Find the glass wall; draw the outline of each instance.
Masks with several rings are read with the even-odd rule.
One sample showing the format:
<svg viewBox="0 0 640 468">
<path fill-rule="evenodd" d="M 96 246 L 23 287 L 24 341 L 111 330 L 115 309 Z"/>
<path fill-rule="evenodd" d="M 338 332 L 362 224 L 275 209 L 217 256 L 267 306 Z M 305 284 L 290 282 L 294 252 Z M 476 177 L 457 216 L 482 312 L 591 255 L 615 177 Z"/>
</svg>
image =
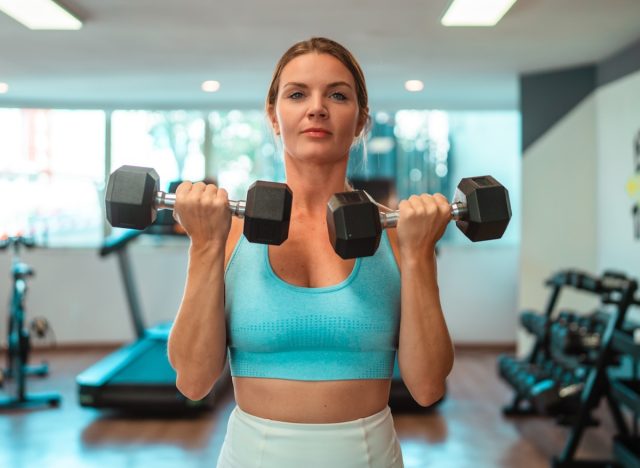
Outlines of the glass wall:
<svg viewBox="0 0 640 468">
<path fill-rule="evenodd" d="M 106 114 L 102 111 L 0 109 L 0 196 L 9 201 L 0 212 L 0 236 L 31 231 L 52 246 L 96 247 L 109 229 L 104 218 L 104 184 L 108 173 L 125 164 L 153 167 L 159 173 L 163 191 L 175 180 L 210 180 L 227 189 L 231 199 L 244 199 L 249 185 L 257 179 L 283 181 L 285 176 L 280 144 L 272 133 L 263 111 L 132 111 L 118 110 Z M 347 176 L 355 188 L 364 188 L 381 202 L 396 209 L 398 201 L 414 194 L 439 192 L 451 199 L 461 177 L 491 174 L 510 190 L 514 219 L 501 242 L 518 242 L 520 186 L 519 112 L 449 112 L 430 110 L 402 110 L 394 113 L 374 112 L 367 140 L 352 147 Z M 468 242 L 451 224 L 443 240 L 451 243 Z"/>
<path fill-rule="evenodd" d="M 205 142 L 205 114 L 200 112 L 175 111 L 163 112 L 141 111 L 113 111 L 111 118 L 111 156 L 110 173 L 124 164 L 154 168 L 159 175 L 162 190 L 167 190 L 171 182 L 177 180 L 203 180 L 205 172 L 204 146 Z"/>
<path fill-rule="evenodd" d="M 99 111 L 42 110 L 35 109 L 0 109 L 0 197 L 3 201 L 0 213 L 0 236 L 23 234 L 36 236 L 40 242 L 53 246 L 95 246 L 101 241 L 104 221 L 101 198 L 104 180 L 105 142 L 105 112 Z"/>
<path fill-rule="evenodd" d="M 283 160 L 276 140 L 267 122 L 264 111 L 218 111 L 210 113 L 208 118 L 211 134 L 209 156 L 209 174 L 218 181 L 218 185 L 226 189 L 231 199 L 246 199 L 246 194 L 250 184 L 257 180 L 284 181 L 285 175 Z"/>
</svg>

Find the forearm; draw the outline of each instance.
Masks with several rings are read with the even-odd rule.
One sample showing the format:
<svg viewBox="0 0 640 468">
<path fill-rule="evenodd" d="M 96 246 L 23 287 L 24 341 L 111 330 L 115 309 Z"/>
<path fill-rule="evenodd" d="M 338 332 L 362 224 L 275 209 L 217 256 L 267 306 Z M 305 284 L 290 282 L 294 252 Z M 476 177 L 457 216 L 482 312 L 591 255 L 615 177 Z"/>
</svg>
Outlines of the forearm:
<svg viewBox="0 0 640 468">
<path fill-rule="evenodd" d="M 402 260 L 401 293 L 401 315 L 398 359 L 403 380 L 414 396 L 429 394 L 443 388 L 445 379 L 453 365 L 453 348 L 440 303 L 436 273 L 435 256 L 424 258 L 406 258 Z"/>
<path fill-rule="evenodd" d="M 197 248 L 192 245 L 189 251 L 189 263 L 184 295 L 169 337 L 168 352 L 170 363 L 177 373 L 178 388 L 184 393 L 202 393 L 213 384 L 224 368 L 226 353 L 226 335 L 224 309 L 224 246 L 210 246 Z"/>
</svg>

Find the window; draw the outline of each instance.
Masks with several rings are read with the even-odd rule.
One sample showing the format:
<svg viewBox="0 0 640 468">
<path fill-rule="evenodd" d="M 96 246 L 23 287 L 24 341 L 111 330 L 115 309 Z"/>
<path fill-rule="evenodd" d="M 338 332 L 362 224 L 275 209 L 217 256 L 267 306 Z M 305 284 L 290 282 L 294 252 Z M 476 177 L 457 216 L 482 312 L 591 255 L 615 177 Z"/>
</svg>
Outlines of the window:
<svg viewBox="0 0 640 468">
<path fill-rule="evenodd" d="M 397 200 L 407 199 L 413 194 L 440 192 L 452 201 L 458 182 L 464 177 L 491 175 L 506 187 L 509 191 L 513 215 L 508 228 L 499 243 L 518 243 L 520 238 L 520 127 L 520 117 L 517 111 L 473 112 L 466 111 L 450 112 L 431 110 L 401 110 L 393 114 L 378 112 L 372 115 L 372 128 L 366 144 L 366 150 L 359 146 L 352 149 L 348 172 L 355 188 L 364 188 L 375 198 L 397 209 Z M 465 243 L 469 240 L 450 223 L 442 242 Z"/>
<path fill-rule="evenodd" d="M 283 181 L 285 174 L 280 141 L 273 134 L 262 110 L 197 111 L 114 111 L 107 115 L 102 111 L 0 109 L 0 196 L 7 201 L 0 213 L 0 234 L 34 233 L 39 240 L 51 246 L 97 247 L 102 241 L 106 226 L 104 211 L 105 162 L 109 161 L 109 173 L 125 164 L 152 167 L 159 173 L 161 190 L 167 190 L 172 181 L 210 179 L 227 190 L 231 199 L 245 199 L 248 186 L 257 179 Z M 520 240 L 519 208 L 520 204 L 520 118 L 517 112 L 453 112 L 418 110 L 402 110 L 395 113 L 377 112 L 372 114 L 372 126 L 365 143 L 352 147 L 347 176 L 356 188 L 363 188 L 380 201 L 397 209 L 397 201 L 413 194 L 441 192 L 451 200 L 460 178 L 490 174 L 507 187 L 511 198 L 513 218 L 501 242 L 516 243 Z M 442 241 L 456 243 L 468 241 L 452 226 Z M 109 146 L 105 142 L 106 127 L 111 129 Z M 107 145 L 111 154 L 104 153 Z"/>
<path fill-rule="evenodd" d="M 205 164 L 204 151 L 205 129 L 204 114 L 200 112 L 176 111 L 161 112 L 141 111 L 113 111 L 111 119 L 111 173 L 124 164 L 154 168 L 159 175 L 161 190 L 167 190 L 171 182 L 178 180 L 202 180 L 205 175 Z"/>
<path fill-rule="evenodd" d="M 0 235 L 15 235 L 21 233 L 35 236 L 38 242 L 57 247 L 97 245 L 102 240 L 104 212 L 100 208 L 103 188 L 105 151 L 105 114 L 101 111 L 82 111 L 27 109 L 0 109 L 0 197 L 7 201 L 0 212 Z"/>
<path fill-rule="evenodd" d="M 284 165 L 278 144 L 267 123 L 264 111 L 246 111 L 232 110 L 224 112 L 213 112 L 209 114 L 209 123 L 211 131 L 210 161 L 211 173 L 216 175 L 219 186 L 226 189 L 231 199 L 245 199 L 248 187 L 256 180 L 284 181 Z"/>
</svg>

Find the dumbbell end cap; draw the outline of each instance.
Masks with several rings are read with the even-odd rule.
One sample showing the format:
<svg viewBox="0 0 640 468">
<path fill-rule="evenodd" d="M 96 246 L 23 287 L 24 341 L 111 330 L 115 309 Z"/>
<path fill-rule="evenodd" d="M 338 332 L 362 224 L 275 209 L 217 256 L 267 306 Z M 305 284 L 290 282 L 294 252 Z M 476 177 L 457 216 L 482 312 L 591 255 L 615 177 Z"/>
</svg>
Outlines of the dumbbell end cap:
<svg viewBox="0 0 640 468">
<path fill-rule="evenodd" d="M 150 168 L 124 165 L 112 173 L 109 178 L 106 190 L 105 207 L 107 219 L 113 227 L 117 227 L 143 230 L 156 220 L 156 210 L 154 204 L 155 195 L 159 189 L 159 177 L 156 171 Z"/>
</svg>

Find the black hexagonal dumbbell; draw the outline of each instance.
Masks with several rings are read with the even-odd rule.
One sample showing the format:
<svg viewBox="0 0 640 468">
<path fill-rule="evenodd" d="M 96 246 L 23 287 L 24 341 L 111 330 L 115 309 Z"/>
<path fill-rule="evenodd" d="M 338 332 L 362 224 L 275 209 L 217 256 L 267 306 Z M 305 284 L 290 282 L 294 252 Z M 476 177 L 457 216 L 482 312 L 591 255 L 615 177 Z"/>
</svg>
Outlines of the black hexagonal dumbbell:
<svg viewBox="0 0 640 468">
<path fill-rule="evenodd" d="M 383 228 L 396 226 L 399 218 L 399 211 L 380 212 L 376 203 L 363 191 L 353 191 L 334 194 L 329 201 L 327 207 L 327 221 L 330 239 L 335 251 L 344 259 L 368 256 L 373 255 L 378 247 Z M 463 178 L 457 188 L 451 208 L 452 217 L 461 231 L 471 240 L 475 242 L 501 238 L 511 218 L 511 208 L 507 189 L 490 176 Z"/>
<path fill-rule="evenodd" d="M 130 166 L 122 166 L 110 175 L 106 192 L 106 211 L 107 217 L 112 226 L 135 229 L 145 229 L 155 221 L 158 209 L 174 209 L 176 195 L 159 191 L 159 176 L 153 168 Z M 229 208 L 233 215 L 244 218 L 244 235 L 250 242 L 279 245 L 287 239 L 290 221 L 292 201 L 292 192 L 286 184 L 261 181 L 257 181 L 249 188 L 246 201 L 229 201 Z"/>
</svg>

